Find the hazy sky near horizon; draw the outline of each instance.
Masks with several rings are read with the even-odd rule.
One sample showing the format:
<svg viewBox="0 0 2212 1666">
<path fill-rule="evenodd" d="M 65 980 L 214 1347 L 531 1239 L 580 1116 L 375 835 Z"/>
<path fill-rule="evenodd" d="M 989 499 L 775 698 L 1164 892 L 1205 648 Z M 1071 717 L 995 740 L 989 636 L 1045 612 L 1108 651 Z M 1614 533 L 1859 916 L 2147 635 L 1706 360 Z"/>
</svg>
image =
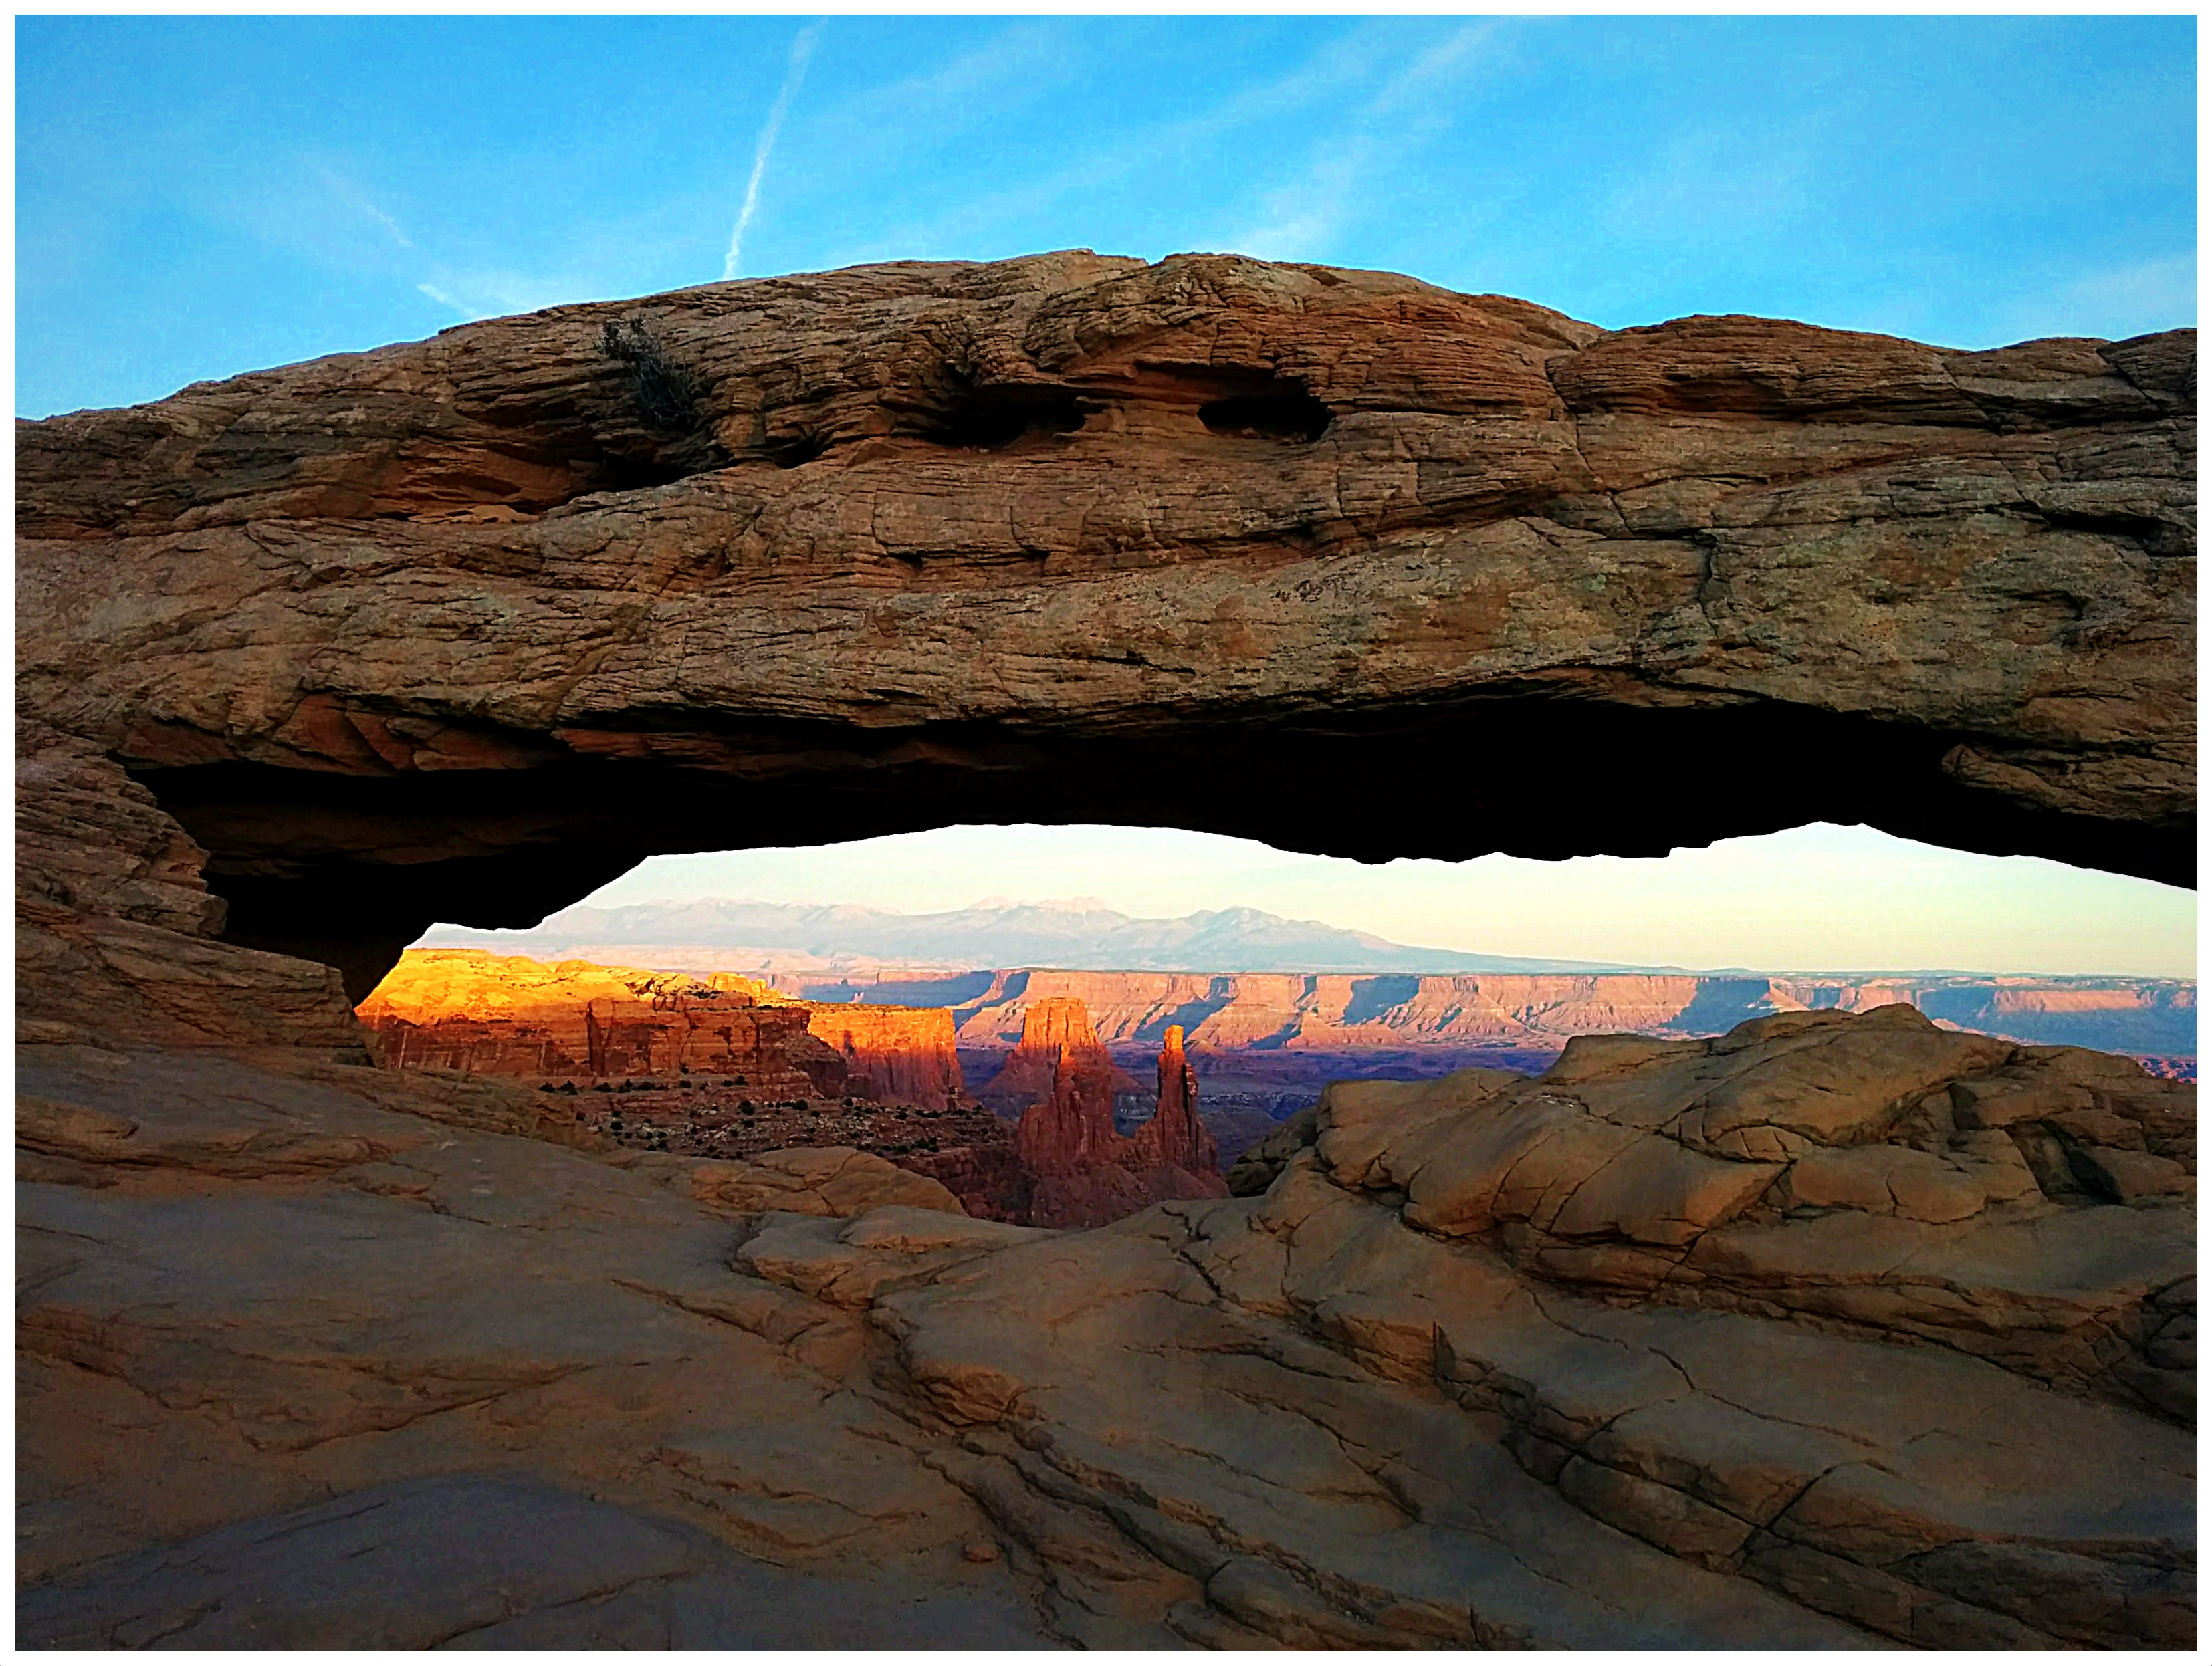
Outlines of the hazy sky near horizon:
<svg viewBox="0 0 2212 1666">
<path fill-rule="evenodd" d="M 899 258 L 993 258 L 1069 245 L 1154 257 L 1193 248 L 1403 271 L 1455 289 L 1517 294 L 1613 328 L 1700 312 L 1755 312 L 1976 348 L 2050 333 L 2118 336 L 2195 322 L 2195 21 L 2193 17 L 41 17 L 17 19 L 17 409 L 25 416 L 158 398 L 190 381 L 424 335 L 467 318 L 751 276 Z"/>
<path fill-rule="evenodd" d="M 1286 853 L 1253 841 L 1177 830 L 1106 827 L 956 827 L 819 847 L 654 857 L 583 900 L 598 906 L 710 895 L 774 902 L 856 903 L 916 913 L 958 909 L 994 896 L 1021 902 L 1091 898 L 1126 914 L 1172 917 L 1240 905 L 1372 933 L 1402 943 L 1498 954 L 1776 972 L 1939 970 L 2195 977 L 2197 916 L 2193 892 L 2027 857 L 1984 857 L 1894 838 L 1867 827 L 1817 825 L 1647 858 L 1589 857 L 1548 863 L 1494 855 L 1461 863 L 1410 859 L 1375 865 Z"/>
</svg>

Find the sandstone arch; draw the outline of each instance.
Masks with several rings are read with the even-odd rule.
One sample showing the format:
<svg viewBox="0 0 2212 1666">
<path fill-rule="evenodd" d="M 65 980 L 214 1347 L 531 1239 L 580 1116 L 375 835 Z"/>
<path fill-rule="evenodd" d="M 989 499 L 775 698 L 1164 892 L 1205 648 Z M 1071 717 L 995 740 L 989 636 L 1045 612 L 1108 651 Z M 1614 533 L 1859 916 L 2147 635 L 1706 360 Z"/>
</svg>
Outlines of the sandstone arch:
<svg viewBox="0 0 2212 1666">
<path fill-rule="evenodd" d="M 1455 294 L 1401 277 L 1195 255 L 1152 264 L 1078 251 L 985 265 L 904 264 L 567 308 L 191 388 L 153 405 L 19 424 L 19 742 L 27 772 L 19 859 L 33 956 L 94 953 L 105 921 L 339 966 L 357 997 L 430 919 L 527 924 L 653 851 L 806 842 L 974 820 L 1182 824 L 1351 857 L 1644 853 L 1823 818 L 2193 883 L 2194 331 L 1963 352 L 1766 319 L 1705 317 L 1611 334 L 1520 300 Z"/>
<path fill-rule="evenodd" d="M 991 267 L 892 267 L 555 312 L 19 430 L 18 1130 L 22 1633 L 46 1643 L 301 1641 L 398 1643 L 1214 1646 L 2177 1646 L 2194 1638 L 2195 1093 L 2112 1057 L 1942 1032 L 1911 1009 L 1769 1015 L 1709 1042 L 1583 1037 L 1541 1081 L 1475 1069 L 1428 1083 L 1351 1082 L 1251 1154 L 1239 1197 L 1159 1205 L 1134 1229 L 1056 1236 L 915 1207 L 800 1214 L 775 1178 L 596 1159 L 573 1101 L 485 1080 L 368 1069 L 348 997 L 428 918 L 528 918 L 648 850 L 834 837 L 963 817 L 1163 820 L 1361 855 L 1644 849 L 1821 815 L 2184 879 L 2192 827 L 2193 335 L 1957 353 L 1753 319 L 1697 319 L 1608 336 L 1534 307 L 1382 277 L 1195 256 L 1157 265 L 1066 254 Z M 847 1159 L 787 1153 L 787 1179 Z"/>
</svg>

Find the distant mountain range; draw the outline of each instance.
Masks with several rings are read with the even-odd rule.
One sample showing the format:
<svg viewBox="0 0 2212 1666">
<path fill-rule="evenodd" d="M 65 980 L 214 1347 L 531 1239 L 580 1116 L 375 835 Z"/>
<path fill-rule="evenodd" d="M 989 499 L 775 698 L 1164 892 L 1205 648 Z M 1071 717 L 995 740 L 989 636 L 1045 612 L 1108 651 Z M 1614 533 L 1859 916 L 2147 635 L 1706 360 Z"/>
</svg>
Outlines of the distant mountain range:
<svg viewBox="0 0 2212 1666">
<path fill-rule="evenodd" d="M 995 899 L 958 911 L 913 914 L 851 905 L 784 905 L 717 898 L 599 908 L 579 905 L 559 912 L 528 930 L 487 930 L 440 925 L 422 939 L 425 947 L 474 948 L 542 959 L 604 958 L 603 950 L 682 948 L 713 951 L 734 971 L 747 961 L 832 971 L 891 967 L 958 970 L 1030 966 L 1079 971 L 1229 972 L 1564 973 L 1645 970 L 1614 963 L 1498 956 L 1397 944 L 1369 934 L 1244 908 L 1197 912 L 1180 918 L 1132 918 L 1091 900 L 1022 904 Z"/>
</svg>

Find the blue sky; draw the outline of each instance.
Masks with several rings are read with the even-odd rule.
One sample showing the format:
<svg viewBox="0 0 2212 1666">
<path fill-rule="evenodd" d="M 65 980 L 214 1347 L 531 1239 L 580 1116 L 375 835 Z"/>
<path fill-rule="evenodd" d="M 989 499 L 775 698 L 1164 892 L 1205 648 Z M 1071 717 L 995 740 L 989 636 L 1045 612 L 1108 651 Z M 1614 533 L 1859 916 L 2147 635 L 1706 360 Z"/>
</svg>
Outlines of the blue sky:
<svg viewBox="0 0 2212 1666">
<path fill-rule="evenodd" d="M 991 258 L 1068 245 L 1152 257 L 1196 248 L 1406 271 L 1450 288 L 1518 294 L 1614 328 L 1700 311 L 1753 311 L 1973 347 L 2052 332 L 2120 336 L 2195 321 L 2194 18 L 20 18 L 17 26 L 19 414 L 157 398 L 188 381 L 427 334 L 466 318 L 720 280 L 750 185 L 754 203 L 737 264 L 749 276 L 901 257 Z"/>
<path fill-rule="evenodd" d="M 17 27 L 17 407 L 22 415 L 158 398 L 190 381 L 428 334 L 468 318 L 888 258 L 994 258 L 1070 245 L 1152 257 L 1193 248 L 1403 271 L 1453 288 L 1520 294 L 1611 328 L 1701 312 L 1759 312 L 1973 348 L 2045 334 L 2128 335 L 2196 322 L 2194 18 L 20 18 Z M 1248 904 L 1425 943 L 1532 955 L 1838 969 L 1921 966 L 2194 975 L 2194 894 L 2040 863 L 1970 857 L 1851 829 L 1815 828 L 1647 862 L 1335 864 L 1172 831 L 963 828 L 820 851 L 660 859 L 611 888 L 611 897 L 702 892 L 950 908 L 988 891 L 1097 895 L 1133 913 Z"/>
</svg>

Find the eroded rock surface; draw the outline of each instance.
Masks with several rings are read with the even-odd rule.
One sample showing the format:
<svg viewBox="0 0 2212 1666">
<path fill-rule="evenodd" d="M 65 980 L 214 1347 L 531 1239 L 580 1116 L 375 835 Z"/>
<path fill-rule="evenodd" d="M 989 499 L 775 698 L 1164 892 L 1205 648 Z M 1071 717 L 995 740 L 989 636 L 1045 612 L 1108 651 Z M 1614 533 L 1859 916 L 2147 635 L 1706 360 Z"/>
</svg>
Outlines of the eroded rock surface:
<svg viewBox="0 0 2212 1666">
<path fill-rule="evenodd" d="M 358 1009 L 378 1062 L 399 1069 L 429 1067 L 542 1081 L 698 1074 L 735 1077 L 758 1099 L 776 1100 L 844 1092 L 848 1087 L 842 1057 L 810 1033 L 808 1010 L 756 982 L 730 974 L 687 975 L 569 960 L 554 965 L 465 950 L 411 949 Z"/>
<path fill-rule="evenodd" d="M 164 927 L 339 966 L 356 1000 L 428 922 L 527 925 L 653 851 L 836 839 L 964 821 L 1158 821 L 1364 857 L 1650 851 L 1823 819 L 2185 881 L 2193 871 L 2194 331 L 1964 352 L 1770 319 L 1703 317 L 1608 333 L 1525 301 L 1455 294 L 1403 277 L 1197 255 L 1142 263 L 1073 251 L 986 265 L 902 264 L 559 309 L 190 389 L 154 404 L 18 426 L 18 704 L 71 760 L 37 777 L 41 815 L 92 826 Z M 1540 792 L 1476 792 L 1434 763 L 1504 730 L 1559 767 Z M 681 414 L 640 403 L 641 352 L 681 370 L 697 396 Z M 204 855 L 224 920 L 176 883 Z M 159 814 L 123 810 L 118 761 L 151 789 Z"/>
<path fill-rule="evenodd" d="M 899 1203 L 853 1215 L 768 1209 L 717 1165 L 594 1156 L 428 1105 L 463 1079 L 408 1078 L 325 1061 L 32 1045 L 20 1052 L 19 1637 L 27 1644 L 880 1645 L 895 1638 L 969 1646 L 2187 1646 L 2194 1640 L 2193 1196 L 2154 1162 L 2193 1171 L 2193 1087 L 2154 1081 L 2125 1061 L 1948 1034 L 1896 1012 L 1767 1020 L 1710 1044 L 1590 1038 L 1541 1080 L 1474 1071 L 1433 1083 L 1345 1084 L 1285 1140 L 1261 1195 L 1167 1203 L 1099 1231 L 1048 1233 Z M 1797 1250 L 1841 1232 L 1881 1251 L 1837 1278 L 1808 1277 Z M 848 1156 L 792 1153 L 785 1178 L 824 1202 Z"/>
<path fill-rule="evenodd" d="M 658 1154 L 628 1153 L 611 1160 L 618 1166 L 641 1170 L 684 1189 L 696 1200 L 741 1215 L 771 1211 L 842 1218 L 885 1207 L 904 1207 L 965 1215 L 958 1198 L 935 1179 L 909 1172 L 872 1154 L 850 1148 L 787 1148 L 764 1153 L 750 1161 L 696 1160 Z"/>
<path fill-rule="evenodd" d="M 1129 1081 L 1098 1039 L 1079 1001 L 1042 1001 L 1032 1007 L 1025 1021 L 1022 1045 L 1011 1054 L 988 1090 L 1005 1100 L 1030 1097 L 1016 1129 L 1016 1148 L 1032 1184 L 1026 1221 L 1041 1227 L 1091 1227 L 1117 1220 L 1159 1200 L 1223 1196 L 1213 1142 L 1197 1113 L 1197 1085 L 1182 1052 L 1181 1028 L 1170 1027 L 1157 1063 L 1158 1094 L 1155 1114 L 1127 1136 L 1116 1131 L 1113 1117 L 1115 1089 Z"/>
</svg>

